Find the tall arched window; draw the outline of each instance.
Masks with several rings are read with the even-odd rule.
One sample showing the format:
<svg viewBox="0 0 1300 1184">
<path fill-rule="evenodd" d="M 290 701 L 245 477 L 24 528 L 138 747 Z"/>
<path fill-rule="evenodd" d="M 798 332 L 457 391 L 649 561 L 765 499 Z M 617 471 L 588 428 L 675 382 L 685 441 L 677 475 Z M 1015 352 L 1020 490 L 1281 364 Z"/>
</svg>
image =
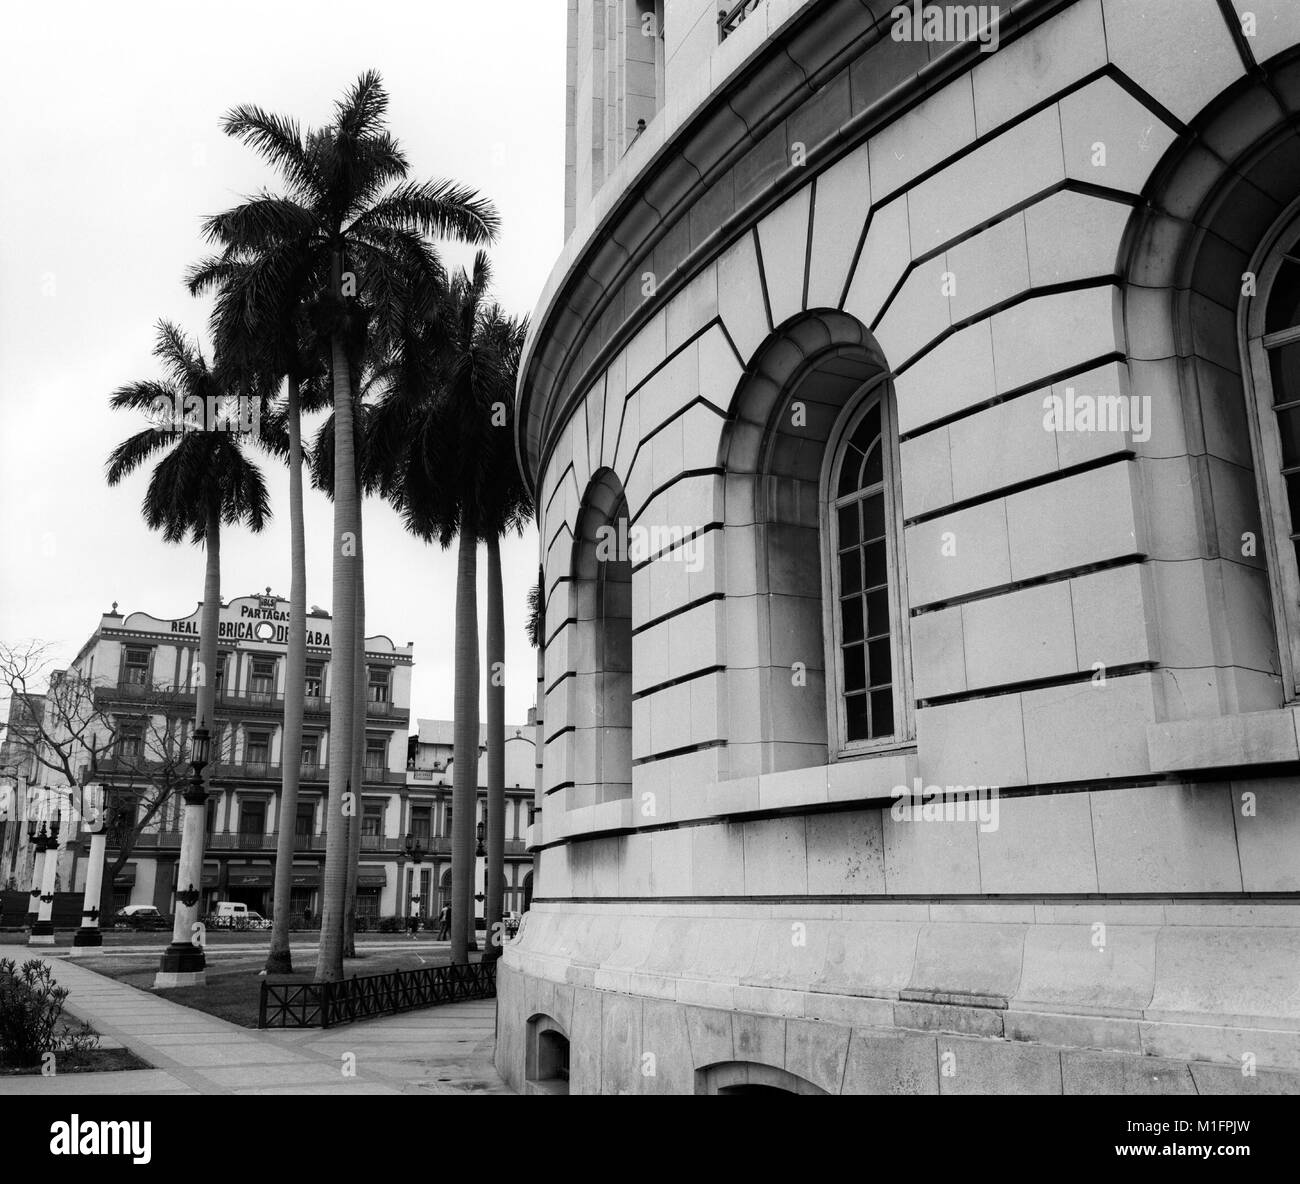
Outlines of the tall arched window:
<svg viewBox="0 0 1300 1184">
<path fill-rule="evenodd" d="M 570 586 L 570 631 L 568 637 L 572 667 L 567 704 L 561 713 L 567 717 L 568 775 L 564 809 L 571 810 L 631 798 L 632 650 L 632 567 L 628 551 L 628 507 L 621 486 L 611 470 L 601 470 L 589 485 L 576 528 Z"/>
<path fill-rule="evenodd" d="M 823 538 L 825 555 L 828 656 L 828 716 L 842 754 L 892 743 L 909 736 L 911 711 L 907 699 L 903 629 L 906 599 L 900 561 L 901 511 L 898 489 L 897 434 L 887 382 L 877 382 L 850 404 L 832 441 L 825 481 Z"/>
<path fill-rule="evenodd" d="M 1249 375 L 1254 394 L 1248 400 L 1265 537 L 1263 541 L 1270 578 L 1288 699 L 1300 692 L 1300 218 L 1294 208 L 1267 238 L 1257 262 L 1258 296 L 1244 300 Z"/>
</svg>

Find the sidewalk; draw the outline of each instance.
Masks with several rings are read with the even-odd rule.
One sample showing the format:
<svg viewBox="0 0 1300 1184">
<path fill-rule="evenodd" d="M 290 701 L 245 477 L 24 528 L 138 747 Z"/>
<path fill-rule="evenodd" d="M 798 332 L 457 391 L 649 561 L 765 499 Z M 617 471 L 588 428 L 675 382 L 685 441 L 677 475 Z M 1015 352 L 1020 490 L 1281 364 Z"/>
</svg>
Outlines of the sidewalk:
<svg viewBox="0 0 1300 1184">
<path fill-rule="evenodd" d="M 0 1095 L 115 1094 L 285 1094 L 511 1093 L 493 1068 L 495 1000 L 485 1000 L 443 1005 L 330 1029 L 252 1031 L 97 974 L 64 957 L 47 957 L 57 982 L 70 990 L 65 1010 L 155 1066 L 149 1071 L 0 1078 Z M 35 951 L 0 945 L 0 957 L 26 958 Z"/>
</svg>

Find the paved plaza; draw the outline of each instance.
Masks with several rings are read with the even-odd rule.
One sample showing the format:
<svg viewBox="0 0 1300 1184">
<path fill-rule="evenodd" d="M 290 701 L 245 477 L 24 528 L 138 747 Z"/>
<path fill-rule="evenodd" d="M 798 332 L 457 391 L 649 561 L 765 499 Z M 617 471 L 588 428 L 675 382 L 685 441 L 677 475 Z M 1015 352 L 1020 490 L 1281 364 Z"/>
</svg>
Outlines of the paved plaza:
<svg viewBox="0 0 1300 1184">
<path fill-rule="evenodd" d="M 455 1003 L 334 1028 L 263 1031 L 247 1029 L 108 978 L 57 954 L 47 958 L 57 981 L 69 989 L 66 1012 L 91 1024 L 103 1036 L 103 1046 L 122 1045 L 153 1066 L 150 1070 L 0 1078 L 0 1096 L 75 1094 L 419 1094 L 512 1093 L 493 1068 L 496 1000 Z M 27 959 L 31 953 L 25 945 L 0 945 L 0 958 Z"/>
</svg>

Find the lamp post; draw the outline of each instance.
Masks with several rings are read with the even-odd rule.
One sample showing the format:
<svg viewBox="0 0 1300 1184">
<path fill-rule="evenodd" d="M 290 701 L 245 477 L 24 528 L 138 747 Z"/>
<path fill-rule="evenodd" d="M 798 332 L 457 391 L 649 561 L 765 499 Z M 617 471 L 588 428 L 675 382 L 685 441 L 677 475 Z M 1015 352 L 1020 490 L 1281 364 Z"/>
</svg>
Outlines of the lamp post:
<svg viewBox="0 0 1300 1184">
<path fill-rule="evenodd" d="M 94 820 L 90 827 L 92 833 L 83 901 L 82 922 L 73 939 L 74 949 L 80 947 L 97 947 L 102 945 L 102 935 L 99 923 L 107 837 L 104 814 L 105 803 L 103 786 L 99 784 L 85 786 L 84 793 L 89 798 L 94 814 Z"/>
<path fill-rule="evenodd" d="M 34 854 L 28 910 L 28 929 L 35 927 L 39 908 L 46 837 L 44 822 L 38 819 L 36 814 L 32 812 L 27 821 L 28 846 L 32 848 Z"/>
<path fill-rule="evenodd" d="M 209 761 L 210 737 L 202 718 L 193 734 L 191 744 L 191 777 L 183 794 L 185 806 L 183 822 L 172 942 L 163 953 L 154 984 L 155 989 L 206 984 L 206 960 L 201 938 L 196 931 L 200 893 L 195 881 L 201 882 L 205 824 L 205 803 L 208 796 L 203 779 L 203 770 Z"/>
<path fill-rule="evenodd" d="M 483 907 L 486 897 L 488 869 L 486 857 L 487 853 L 484 842 L 486 828 L 487 808 L 485 804 L 475 830 L 476 841 L 475 858 L 476 880 L 481 883 L 482 889 L 474 894 L 473 899 L 479 907 L 475 909 L 475 914 L 470 927 L 470 935 L 469 948 L 475 951 L 478 947 L 476 938 L 479 908 Z M 489 937 L 485 931 L 485 947 Z"/>
<path fill-rule="evenodd" d="M 52 909 L 55 892 L 61 824 L 61 811 L 55 800 L 53 791 L 47 791 L 45 811 L 48 819 L 42 825 L 45 856 L 42 869 L 38 917 L 30 932 L 28 946 L 54 946 L 55 940 L 52 919 Z"/>
</svg>

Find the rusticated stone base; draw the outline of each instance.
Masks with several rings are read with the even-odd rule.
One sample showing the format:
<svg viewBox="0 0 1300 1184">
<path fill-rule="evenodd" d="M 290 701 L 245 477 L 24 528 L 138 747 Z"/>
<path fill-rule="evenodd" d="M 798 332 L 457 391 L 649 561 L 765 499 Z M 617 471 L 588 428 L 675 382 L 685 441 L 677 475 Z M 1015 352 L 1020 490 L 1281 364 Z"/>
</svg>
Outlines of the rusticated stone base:
<svg viewBox="0 0 1300 1184">
<path fill-rule="evenodd" d="M 544 904 L 535 907 L 499 965 L 497 1070 L 519 1093 L 558 1092 L 539 1067 L 555 1056 L 538 1048 L 543 1032 L 568 1039 L 568 1093 L 707 1094 L 758 1084 L 803 1093 L 1300 1094 L 1300 999 L 1285 987 L 1300 939 L 1291 904 L 1256 909 L 1256 925 L 1228 925 L 1245 917 L 1231 906 L 1160 904 L 1043 906 L 1005 905 L 881 905 L 805 906 L 806 944 L 791 944 L 792 904 L 776 922 L 765 907 L 674 905 L 676 913 L 628 902 L 620 904 Z M 1092 917 L 1102 914 L 1108 929 L 1105 950 L 1091 944 Z"/>
</svg>

